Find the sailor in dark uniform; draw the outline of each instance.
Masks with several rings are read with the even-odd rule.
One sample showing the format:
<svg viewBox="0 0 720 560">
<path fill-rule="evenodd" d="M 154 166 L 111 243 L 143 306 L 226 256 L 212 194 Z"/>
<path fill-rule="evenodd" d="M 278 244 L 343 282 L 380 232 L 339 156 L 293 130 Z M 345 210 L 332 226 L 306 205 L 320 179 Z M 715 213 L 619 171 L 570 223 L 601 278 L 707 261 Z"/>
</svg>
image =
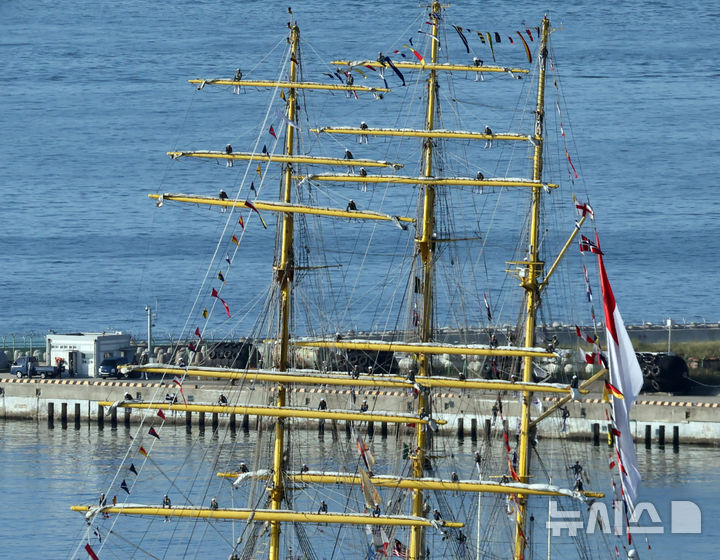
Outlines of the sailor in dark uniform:
<svg viewBox="0 0 720 560">
<path fill-rule="evenodd" d="M 351 199 L 348 204 L 346 208 L 346 211 L 356 211 L 357 209 L 355 202 Z"/>
<path fill-rule="evenodd" d="M 212 498 L 211 501 L 210 505 L 210 509 L 215 510 L 216 510 L 219 508 L 218 503 L 215 498 Z"/>
<path fill-rule="evenodd" d="M 242 72 L 240 68 L 238 68 L 233 79 L 233 81 L 238 81 L 242 80 L 243 73 Z M 235 85 L 234 87 L 233 85 L 233 93 L 235 94 L 239 94 L 240 92 L 240 87 L 239 85 Z"/>
<path fill-rule="evenodd" d="M 487 140 L 486 138 L 485 148 L 491 148 L 493 143 L 493 142 L 492 138 L 488 138 Z M 492 136 L 494 134 L 493 133 L 489 126 L 485 126 L 484 134 Z"/>
<path fill-rule="evenodd" d="M 226 154 L 231 154 L 233 150 L 231 145 L 227 144 L 225 148 L 225 150 Z M 227 159 L 226 162 L 226 167 L 233 167 L 233 160 L 231 159 Z"/>
<path fill-rule="evenodd" d="M 349 149 L 347 149 L 346 147 L 344 155 L 344 159 L 349 160 L 355 159 L 352 153 Z M 348 165 L 347 170 L 348 174 L 353 172 L 353 170 L 352 166 Z"/>
</svg>

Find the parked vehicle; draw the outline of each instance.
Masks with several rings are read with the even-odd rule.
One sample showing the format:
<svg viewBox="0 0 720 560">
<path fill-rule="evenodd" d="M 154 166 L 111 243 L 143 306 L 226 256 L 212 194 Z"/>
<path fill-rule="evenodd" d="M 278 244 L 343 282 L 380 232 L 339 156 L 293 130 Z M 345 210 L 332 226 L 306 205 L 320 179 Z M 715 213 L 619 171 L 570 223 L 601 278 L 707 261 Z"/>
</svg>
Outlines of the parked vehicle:
<svg viewBox="0 0 720 560">
<path fill-rule="evenodd" d="M 11 366 L 10 374 L 15 374 L 18 378 L 29 377 L 27 378 L 38 376 L 43 379 L 50 378 L 61 377 L 64 369 L 64 363 L 60 363 L 56 366 L 51 366 L 41 365 L 36 357 L 32 356 L 21 356 Z"/>
<path fill-rule="evenodd" d="M 105 378 L 109 377 L 124 378 L 128 377 L 127 373 L 122 373 L 120 366 L 124 365 L 128 363 L 127 359 L 120 357 L 114 358 L 107 358 L 102 361 L 98 369 L 98 377 Z"/>
</svg>

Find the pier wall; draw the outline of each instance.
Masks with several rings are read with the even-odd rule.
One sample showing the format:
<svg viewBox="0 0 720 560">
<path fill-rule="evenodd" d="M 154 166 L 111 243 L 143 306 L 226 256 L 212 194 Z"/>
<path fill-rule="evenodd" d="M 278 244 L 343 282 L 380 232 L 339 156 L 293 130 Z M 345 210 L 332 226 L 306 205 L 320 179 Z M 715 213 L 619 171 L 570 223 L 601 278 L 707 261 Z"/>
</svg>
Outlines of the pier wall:
<svg viewBox="0 0 720 560">
<path fill-rule="evenodd" d="M 134 400 L 163 402 L 167 393 L 176 393 L 179 407 L 183 401 L 174 383 L 146 381 L 95 381 L 75 379 L 0 379 L 0 419 L 47 421 L 49 425 L 93 423 L 110 428 L 138 423 L 145 415 L 156 416 L 156 411 L 152 410 L 100 407 L 98 401 L 120 401 L 128 391 Z M 633 409 L 631 424 L 636 440 L 647 445 L 688 443 L 720 446 L 720 404 L 715 397 L 676 397 L 666 400 L 641 396 Z M 502 413 L 493 419 L 492 411 L 497 395 L 466 394 L 461 392 L 440 393 L 434 400 L 433 418 L 448 422 L 441 433 L 459 437 L 481 438 L 502 432 L 503 421 L 511 439 L 515 436 L 520 410 L 519 393 L 506 392 L 502 397 Z M 391 390 L 314 388 L 296 387 L 288 391 L 288 405 L 317 410 L 320 399 L 325 398 L 329 410 L 358 410 L 363 400 L 367 400 L 369 410 L 379 412 L 414 413 L 416 405 L 412 393 Z M 608 423 L 605 418 L 606 404 L 595 395 L 586 395 L 580 400 L 567 403 L 569 413 L 564 432 L 559 412 L 555 413 L 538 426 L 537 439 L 564 437 L 593 439 L 598 445 L 607 441 Z M 222 390 L 230 404 L 238 403 L 263 406 L 271 405 L 274 400 L 272 390 L 261 383 L 237 388 L 186 379 L 182 389 L 188 403 L 215 404 Z M 241 415 L 188 413 L 183 410 L 171 410 L 166 413 L 166 422 L 186 425 L 188 430 L 210 428 L 229 424 L 232 429 L 254 429 L 259 422 L 272 420 Z M 363 427 L 369 432 L 385 435 L 412 429 L 406 425 L 379 425 Z M 538 397 L 543 410 L 557 401 L 556 397 Z M 341 432 L 348 430 L 343 422 L 328 422 L 329 429 Z M 309 429 L 319 429 L 319 423 L 313 420 L 295 420 Z M 536 403 L 534 413 L 541 411 Z"/>
</svg>

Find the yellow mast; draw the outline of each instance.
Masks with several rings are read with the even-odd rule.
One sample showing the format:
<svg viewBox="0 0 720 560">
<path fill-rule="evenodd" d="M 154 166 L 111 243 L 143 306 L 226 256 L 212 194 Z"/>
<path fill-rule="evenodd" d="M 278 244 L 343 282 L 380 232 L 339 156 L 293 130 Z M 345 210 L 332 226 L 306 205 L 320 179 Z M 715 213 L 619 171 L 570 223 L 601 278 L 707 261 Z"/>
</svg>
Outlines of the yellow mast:
<svg viewBox="0 0 720 560">
<path fill-rule="evenodd" d="M 291 307 L 291 288 L 293 276 L 293 237 L 294 215 L 288 212 L 283 214 L 280 260 L 276 268 L 276 278 L 280 288 L 279 332 L 280 350 L 276 366 L 279 371 L 286 371 L 288 362 L 290 313 Z M 273 478 L 270 499 L 271 510 L 281 510 L 284 494 L 284 434 L 285 424 L 283 418 L 277 418 L 275 425 L 275 434 L 273 460 Z M 271 520 L 270 525 L 270 541 L 268 554 L 270 560 L 278 560 L 280 556 L 280 541 L 281 525 L 279 520 Z M 298 26 L 292 23 L 290 38 L 291 47 L 290 82 L 295 82 L 297 77 L 299 34 Z M 287 204 L 291 202 L 292 188 L 292 164 L 287 162 L 284 169 L 283 184 L 283 201 Z M 292 87 L 288 89 L 287 102 L 287 118 L 294 123 L 296 116 L 296 90 Z M 292 156 L 294 145 L 294 127 L 289 125 L 286 129 L 285 146 L 285 155 Z M 286 406 L 286 386 L 280 382 L 277 387 L 276 407 L 281 408 Z"/>
<path fill-rule="evenodd" d="M 433 258 L 434 249 L 433 242 L 435 186 L 427 183 L 424 187 L 422 222 L 422 229 L 415 241 L 422 260 L 423 274 L 422 290 L 423 302 L 420 324 L 420 343 L 429 342 L 432 336 Z M 413 474 L 415 478 L 423 478 L 426 458 L 426 427 L 416 424 L 416 449 L 413 460 Z M 436 90 L 437 84 L 436 69 L 430 69 L 427 81 L 427 100 L 425 130 L 431 131 L 434 127 L 434 119 L 436 108 Z M 419 527 L 411 527 L 407 559 L 414 560 L 424 558 L 424 530 Z M 432 162 L 433 150 L 433 142 L 429 138 L 424 141 L 423 160 L 423 177 L 431 177 L 433 172 Z M 424 507 L 424 494 L 420 488 L 412 490 L 412 515 L 422 516 Z M 431 54 L 430 62 L 433 66 L 437 61 L 438 47 L 438 20 L 431 16 L 432 26 Z M 418 354 L 418 376 L 428 378 L 431 374 L 431 358 L 425 354 Z M 420 391 L 417 401 L 418 413 L 430 413 L 430 403 L 424 391 Z M 439 2 L 433 2 L 432 12 L 439 13 L 441 7 Z"/>
<path fill-rule="evenodd" d="M 535 186 L 532 190 L 530 238 L 527 256 L 528 260 L 525 277 L 521 286 L 526 290 L 525 309 L 526 320 L 524 341 L 526 346 L 534 345 L 534 336 L 537 309 L 540 303 L 539 279 L 542 273 L 543 263 L 539 259 L 540 221 L 540 208 L 542 189 Z M 543 134 L 545 78 L 549 29 L 549 20 L 545 16 L 542 21 L 541 42 L 539 56 L 539 69 L 535 118 L 533 166 L 533 180 L 540 181 L 542 176 L 543 160 Z M 529 482 L 529 432 L 531 391 L 525 390 L 523 394 L 520 431 L 520 444 L 517 473 L 521 482 Z M 518 496 L 518 502 L 515 533 L 514 559 L 519 560 L 524 558 L 526 544 L 527 500 L 526 496 Z M 533 359 L 529 356 L 524 358 L 523 367 L 523 381 L 527 382 L 532 380 Z"/>
</svg>

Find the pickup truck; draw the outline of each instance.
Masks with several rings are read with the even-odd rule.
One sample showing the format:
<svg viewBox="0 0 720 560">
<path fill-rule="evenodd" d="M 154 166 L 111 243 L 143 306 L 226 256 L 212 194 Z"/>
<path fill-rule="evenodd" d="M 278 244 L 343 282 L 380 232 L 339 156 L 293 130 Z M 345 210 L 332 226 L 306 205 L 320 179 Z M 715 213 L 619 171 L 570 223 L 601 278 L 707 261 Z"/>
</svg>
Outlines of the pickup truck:
<svg viewBox="0 0 720 560">
<path fill-rule="evenodd" d="M 11 366 L 10 374 L 15 374 L 18 378 L 39 376 L 43 379 L 50 377 L 61 377 L 65 365 L 51 366 L 44 366 L 39 364 L 37 358 L 33 356 L 21 356 Z"/>
</svg>

